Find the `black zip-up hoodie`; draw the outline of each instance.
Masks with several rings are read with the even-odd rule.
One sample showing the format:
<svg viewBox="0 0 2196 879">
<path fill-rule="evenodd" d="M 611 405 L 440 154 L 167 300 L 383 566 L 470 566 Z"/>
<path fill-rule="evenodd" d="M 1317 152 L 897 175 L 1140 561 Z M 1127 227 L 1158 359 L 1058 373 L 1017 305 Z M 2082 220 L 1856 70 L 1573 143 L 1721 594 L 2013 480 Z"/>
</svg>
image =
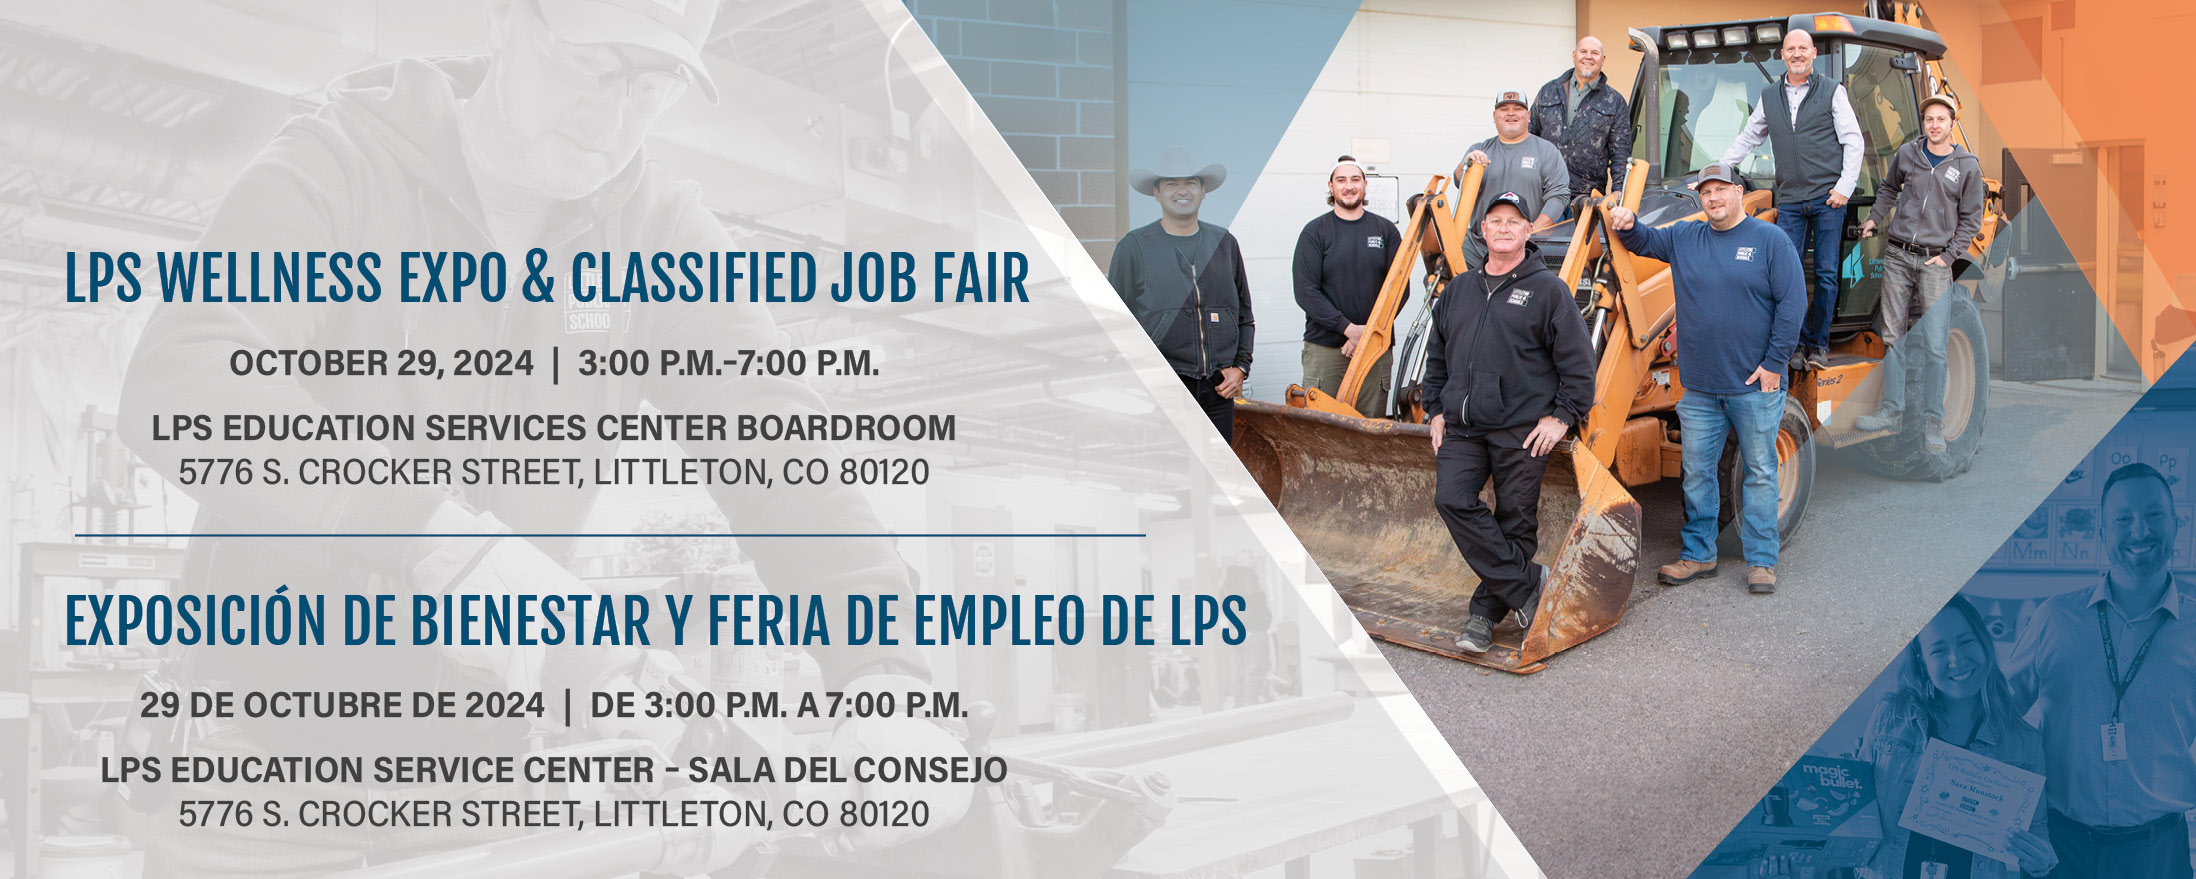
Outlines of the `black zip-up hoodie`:
<svg viewBox="0 0 2196 879">
<path fill-rule="evenodd" d="M 1593 401 L 1595 363 L 1587 329 L 1571 295 L 1559 277 L 1545 267 L 1535 244 L 1529 243 L 1524 260 L 1508 274 L 1489 277 L 1481 267 L 1452 280 L 1436 304 L 1423 384 L 1428 416 L 1446 414 L 1445 431 L 1466 436 L 1487 436 L 1497 444 L 1518 448 L 1537 420 L 1551 415 L 1569 425 L 1578 426 Z"/>
<path fill-rule="evenodd" d="M 1132 231 L 1120 241 L 1109 264 L 1108 279 L 1177 374 L 1202 379 L 1230 366 L 1248 371 L 1252 360 L 1254 323 L 1245 267 L 1236 238 L 1221 226 L 1200 222 L 1201 244 L 1193 261 L 1186 264 L 1166 231 L 1156 222 Z"/>
</svg>

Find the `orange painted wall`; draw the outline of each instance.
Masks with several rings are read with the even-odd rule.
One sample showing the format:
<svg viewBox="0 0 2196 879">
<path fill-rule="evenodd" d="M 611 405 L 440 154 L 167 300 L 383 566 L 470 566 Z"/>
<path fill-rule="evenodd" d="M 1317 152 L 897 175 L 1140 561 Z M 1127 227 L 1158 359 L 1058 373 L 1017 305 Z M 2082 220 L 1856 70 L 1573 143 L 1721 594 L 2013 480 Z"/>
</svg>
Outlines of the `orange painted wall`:
<svg viewBox="0 0 2196 879">
<path fill-rule="evenodd" d="M 2090 168 L 2101 145 L 2141 145 L 2142 173 L 2099 174 L 2106 197 L 2039 186 L 2035 196 L 2058 212 L 2082 213 L 2091 228 L 2100 210 L 2114 212 L 2140 243 L 2139 249 L 2120 248 L 2102 261 L 2096 239 L 2069 242 L 2099 288 L 2106 270 L 2147 276 L 2140 298 L 2111 303 L 2111 314 L 2130 347 L 2142 355 L 2141 339 L 2196 332 L 2196 325 L 2169 310 L 2173 305 L 2196 312 L 2196 199 L 2196 103 L 2186 92 L 2187 44 L 2196 30 L 2196 5 L 2182 0 L 1923 0 L 1927 21 L 1947 41 L 1947 71 L 1968 110 L 1962 119 L 1971 143 L 1993 177 L 2002 176 L 2001 150 L 2091 150 Z M 1744 0 L 1576 0 L 1579 32 L 1600 37 L 1611 49 L 1608 69 L 1613 81 L 1629 88 L 1637 71 L 1639 54 L 1628 49 L 1626 27 L 1699 23 L 1827 11 L 1862 14 L 1863 4 Z M 2142 365 L 2153 375 L 2181 346 L 2155 347 Z M 2007 71 L 2032 71 L 2030 78 L 2005 81 Z M 2014 23 L 2031 22 L 2026 40 Z"/>
</svg>

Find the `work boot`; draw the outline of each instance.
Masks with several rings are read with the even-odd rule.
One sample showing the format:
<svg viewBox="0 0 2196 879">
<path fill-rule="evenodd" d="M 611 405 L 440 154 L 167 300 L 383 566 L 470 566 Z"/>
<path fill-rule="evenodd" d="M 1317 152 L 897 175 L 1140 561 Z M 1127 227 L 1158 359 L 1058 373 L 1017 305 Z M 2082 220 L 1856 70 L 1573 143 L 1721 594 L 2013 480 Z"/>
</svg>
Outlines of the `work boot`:
<svg viewBox="0 0 2196 879">
<path fill-rule="evenodd" d="M 1772 567 L 1751 566 L 1748 573 L 1748 589 L 1751 594 L 1773 594 L 1776 590 L 1776 576 Z"/>
<path fill-rule="evenodd" d="M 1828 354 L 1826 350 L 1819 348 L 1809 348 L 1805 360 L 1807 366 L 1813 370 L 1823 370 L 1828 368 Z"/>
<path fill-rule="evenodd" d="M 1474 613 L 1465 624 L 1457 639 L 1458 648 L 1465 652 L 1477 654 L 1485 652 L 1491 648 L 1494 621 Z"/>
<path fill-rule="evenodd" d="M 1900 411 L 1887 407 L 1880 407 L 1872 413 L 1855 419 L 1854 426 L 1856 430 L 1867 432 L 1887 430 L 1895 431 L 1900 429 L 1902 422 L 1902 415 Z"/>
<path fill-rule="evenodd" d="M 1715 574 L 1717 561 L 1695 561 L 1682 558 L 1675 562 L 1658 568 L 1658 578 L 1665 585 L 1679 585 Z"/>
<path fill-rule="evenodd" d="M 1947 447 L 1943 434 L 1943 429 L 1940 418 L 1925 416 L 1922 422 L 1923 437 L 1928 451 L 1933 454 L 1945 454 Z"/>
</svg>

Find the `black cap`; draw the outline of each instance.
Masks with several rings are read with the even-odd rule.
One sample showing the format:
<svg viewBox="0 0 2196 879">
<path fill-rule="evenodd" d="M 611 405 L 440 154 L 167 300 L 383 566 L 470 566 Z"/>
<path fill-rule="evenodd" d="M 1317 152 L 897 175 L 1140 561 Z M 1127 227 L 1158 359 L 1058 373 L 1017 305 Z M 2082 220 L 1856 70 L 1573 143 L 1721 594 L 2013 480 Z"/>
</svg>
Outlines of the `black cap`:
<svg viewBox="0 0 2196 879">
<path fill-rule="evenodd" d="M 1701 170 L 1696 187 L 1712 181 L 1745 187 L 1743 179 L 1737 172 L 1735 168 L 1718 163 L 1709 165 Z"/>
<path fill-rule="evenodd" d="M 1511 206 L 1528 219 L 1532 218 L 1531 213 L 1520 196 L 1513 191 L 1505 191 L 1490 199 L 1482 216 L 1489 212 L 1497 205 L 1507 205 Z"/>
</svg>

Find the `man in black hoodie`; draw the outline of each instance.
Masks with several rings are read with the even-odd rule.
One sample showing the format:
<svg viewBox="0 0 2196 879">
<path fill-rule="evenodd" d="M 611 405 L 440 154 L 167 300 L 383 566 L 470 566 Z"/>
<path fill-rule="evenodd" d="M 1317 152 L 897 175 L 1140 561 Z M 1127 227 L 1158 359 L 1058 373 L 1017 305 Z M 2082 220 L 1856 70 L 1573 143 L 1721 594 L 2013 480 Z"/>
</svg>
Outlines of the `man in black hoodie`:
<svg viewBox="0 0 2196 879">
<path fill-rule="evenodd" d="M 1883 393 L 1877 410 L 1856 420 L 1858 430 L 1899 430 L 1909 384 L 1906 363 L 1919 367 L 1923 440 L 1932 453 L 1946 450 L 1942 427 L 1949 311 L 1939 305 L 1952 280 L 1952 263 L 1967 251 L 1980 226 L 1985 193 L 1979 158 L 1952 141 L 1957 109 L 1949 95 L 1931 95 L 1922 102 L 1923 137 L 1904 144 L 1895 154 L 1868 220 L 1862 225 L 1862 237 L 1872 237 L 1886 216 L 1890 215 L 1882 263 L 1884 271 L 1876 321 L 1888 353 L 1882 365 Z"/>
<path fill-rule="evenodd" d="M 1437 302 L 1423 384 L 1437 462 L 1436 506 L 1465 560 L 1482 581 L 1458 639 L 1460 649 L 1478 654 L 1491 648 L 1494 625 L 1514 609 L 1522 631 L 1530 628 L 1539 597 L 1541 570 L 1536 564 L 1539 493 L 1549 451 L 1582 420 L 1592 404 L 1595 366 L 1589 334 L 1565 284 L 1546 268 L 1529 239 L 1532 222 L 1521 199 L 1503 192 L 1489 205 L 1480 230 L 1490 249 L 1486 265 L 1454 279 Z M 1491 513 L 1479 493 L 1492 477 L 1496 507 Z"/>
<path fill-rule="evenodd" d="M 1221 436 L 1232 442 L 1233 398 L 1241 393 L 1252 360 L 1254 323 L 1245 267 L 1236 239 L 1224 228 L 1198 219 L 1203 197 L 1223 184 L 1227 172 L 1221 164 L 1199 166 L 1182 147 L 1166 149 L 1154 169 L 1132 169 L 1130 187 L 1159 201 L 1161 219 L 1131 232 L 1117 244 L 1108 271 L 1108 279 Z"/>
</svg>

